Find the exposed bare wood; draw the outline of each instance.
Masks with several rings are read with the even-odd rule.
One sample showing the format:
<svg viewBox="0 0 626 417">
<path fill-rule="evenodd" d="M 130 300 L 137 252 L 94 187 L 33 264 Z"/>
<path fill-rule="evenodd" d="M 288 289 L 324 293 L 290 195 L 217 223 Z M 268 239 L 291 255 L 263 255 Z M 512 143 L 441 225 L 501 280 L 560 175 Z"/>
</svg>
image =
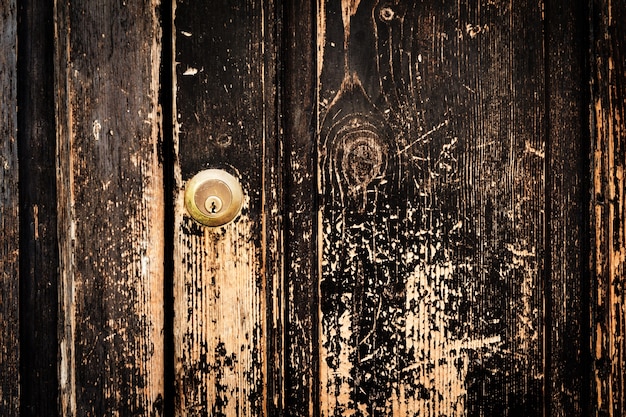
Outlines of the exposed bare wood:
<svg viewBox="0 0 626 417">
<path fill-rule="evenodd" d="M 18 184 L 17 114 L 17 9 L 15 0 L 8 0 L 0 4 L 0 80 L 0 162 L 0 231 L 0 304 L 0 368 L 2 376 L 0 383 L 0 415 L 12 417 L 20 415 L 19 372 L 18 310 L 19 302 L 19 247 Z"/>
<path fill-rule="evenodd" d="M 274 6 L 272 2 L 232 2 L 218 6 L 206 2 L 185 0 L 176 2 L 174 24 L 175 46 L 175 135 L 176 157 L 174 284 L 175 311 L 174 330 L 175 336 L 176 416 L 252 416 L 275 415 L 274 409 L 282 408 L 282 292 L 280 180 L 281 172 L 277 134 L 275 59 L 276 55 Z M 239 178 L 246 196 L 240 216 L 225 226 L 209 228 L 197 224 L 186 213 L 182 199 L 185 182 L 202 169 L 222 168 Z"/>
<path fill-rule="evenodd" d="M 319 225 L 320 281 L 320 415 L 460 416 L 465 415 L 540 415 L 543 408 L 544 361 L 544 302 L 543 298 L 545 181 L 544 66 L 541 4 L 478 2 L 407 2 L 381 3 L 364 0 L 360 2 L 321 2 L 318 14 L 318 123 L 321 208 Z"/>
<path fill-rule="evenodd" d="M 135 416 L 454 417 L 475 416 L 626 417 L 625 184 L 626 2 L 619 0 L 511 2 L 455 0 L 304 0 L 160 1 L 7 0 L 0 7 L 0 346 L 0 416 Z M 221 168 L 238 178 L 244 189 L 244 207 L 232 223 L 205 228 L 190 218 L 182 201 L 188 179 L 205 168 Z M 162 132 L 161 106 L 166 106 L 173 131 Z M 169 32 L 163 55 L 161 23 Z"/>
<path fill-rule="evenodd" d="M 593 286 L 591 309 L 591 346 L 593 358 L 593 389 L 591 394 L 594 416 L 626 416 L 626 380 L 624 370 L 626 366 L 626 303 L 624 291 L 625 280 L 624 267 L 626 260 L 624 172 L 625 166 L 626 104 L 626 26 L 626 3 L 622 1 L 608 1 L 599 0 L 591 2 L 592 41 L 590 50 L 592 65 L 591 69 L 592 173 L 592 268 Z"/>
<path fill-rule="evenodd" d="M 163 397 L 163 261 L 164 251 L 163 228 L 163 176 L 160 158 L 160 114 L 158 102 L 160 55 L 160 32 L 156 1 L 98 2 L 57 0 L 55 9 L 58 189 L 60 260 L 60 357 L 61 413 L 66 416 L 103 415 L 162 415 Z"/>
</svg>

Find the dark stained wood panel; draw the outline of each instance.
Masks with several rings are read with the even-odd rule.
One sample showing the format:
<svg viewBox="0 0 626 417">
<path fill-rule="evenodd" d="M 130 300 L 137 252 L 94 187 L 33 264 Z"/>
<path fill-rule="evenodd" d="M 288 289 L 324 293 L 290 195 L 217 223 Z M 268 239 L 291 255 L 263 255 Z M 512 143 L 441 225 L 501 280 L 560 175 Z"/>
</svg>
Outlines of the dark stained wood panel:
<svg viewBox="0 0 626 417">
<path fill-rule="evenodd" d="M 2 376 L 0 383 L 0 414 L 4 416 L 20 416 L 19 373 L 18 307 L 19 303 L 19 245 L 18 180 L 17 115 L 17 10 L 15 1 L 9 0 L 0 4 L 0 79 L 0 161 L 0 227 L 2 231 L 0 238 L 0 343 L 2 349 L 0 353 L 0 368 Z"/>
<path fill-rule="evenodd" d="M 513 2 L 453 0 L 179 1 L 169 5 L 149 0 L 7 1 L 0 6 L 0 346 L 0 416 L 205 416 L 515 416 L 626 417 L 624 163 L 626 68 L 626 2 L 616 0 Z M 209 229 L 190 220 L 181 200 L 189 178 L 207 167 L 224 169 L 240 179 L 245 193 L 243 212 L 229 225 Z"/>
<path fill-rule="evenodd" d="M 591 214 L 592 224 L 592 271 L 593 282 L 591 308 L 591 346 L 593 358 L 592 401 L 595 416 L 617 416 L 626 415 L 626 380 L 624 370 L 626 366 L 626 303 L 624 291 L 625 280 L 624 267 L 626 258 L 624 172 L 625 164 L 626 104 L 626 3 L 622 1 L 598 1 L 590 1 L 590 15 L 592 28 L 591 65 L 592 198 Z"/>
<path fill-rule="evenodd" d="M 160 149 L 160 112 L 158 100 L 160 57 L 160 32 L 157 1 L 131 1 L 58 1 L 55 10 L 58 194 L 60 262 L 59 373 L 61 414 L 66 416 L 105 415 L 162 415 L 164 390 L 163 313 L 164 202 L 163 177 Z"/>
<path fill-rule="evenodd" d="M 546 416 L 591 416 L 589 400 L 589 383 L 590 367 L 588 302 L 589 298 L 589 229 L 588 225 L 589 207 L 589 86 L 586 80 L 588 72 L 588 6 L 582 1 L 566 2 L 546 2 L 545 38 L 546 52 L 546 96 L 548 145 L 546 154 L 547 162 L 547 197 L 549 205 L 546 209 L 549 230 L 545 232 L 549 253 L 546 275 L 548 281 L 544 287 L 548 318 L 545 323 L 547 336 L 546 363 Z"/>
<path fill-rule="evenodd" d="M 174 16 L 174 101 L 176 164 L 174 251 L 174 284 L 175 414 L 181 416 L 273 416 L 282 406 L 282 328 L 281 209 L 280 205 L 282 169 L 280 165 L 281 150 L 278 144 L 276 57 L 276 7 L 273 2 L 251 1 L 206 2 L 194 0 L 176 1 Z M 184 183 L 200 171 L 209 168 L 223 169 L 239 179 L 245 194 L 243 209 L 234 221 L 224 226 L 212 228 L 202 226 L 189 217 L 183 205 Z"/>
<path fill-rule="evenodd" d="M 317 21 L 318 45 L 318 134 L 320 217 L 318 233 L 321 275 L 319 289 L 320 415 L 397 415 L 462 416 L 541 415 L 544 405 L 544 302 L 546 142 L 542 4 L 471 2 L 381 2 L 365 1 L 321 2 Z"/>
<path fill-rule="evenodd" d="M 20 297 L 21 417 L 43 417 L 59 415 L 58 402 L 59 395 L 58 372 L 58 263 L 56 177 L 56 139 L 54 73 L 54 43 L 53 2 L 22 1 L 19 8 L 18 31 L 19 44 L 18 73 L 18 133 L 20 168 Z"/>
<path fill-rule="evenodd" d="M 285 269 L 288 296 L 286 325 L 285 392 L 285 415 L 296 417 L 315 416 L 319 415 L 318 312 L 319 308 L 318 291 L 317 223 L 316 114 L 316 48 L 315 27 L 317 10 L 313 2 L 303 0 L 286 2 L 284 6 L 283 62 L 284 96 L 281 109 L 283 114 L 285 159 L 284 175 L 285 181 L 284 189 L 286 218 L 285 223 Z"/>
</svg>

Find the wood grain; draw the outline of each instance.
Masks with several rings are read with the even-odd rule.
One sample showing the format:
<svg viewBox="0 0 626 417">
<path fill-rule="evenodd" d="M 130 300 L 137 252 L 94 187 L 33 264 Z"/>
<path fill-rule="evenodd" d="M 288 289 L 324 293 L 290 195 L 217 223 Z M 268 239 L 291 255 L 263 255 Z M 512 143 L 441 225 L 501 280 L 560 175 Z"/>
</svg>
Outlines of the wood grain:
<svg viewBox="0 0 626 417">
<path fill-rule="evenodd" d="M 2 373 L 0 384 L 0 414 L 4 416 L 18 416 L 20 412 L 19 371 L 18 307 L 19 303 L 19 240 L 18 175 L 17 122 L 17 10 L 15 1 L 3 1 L 0 7 L 0 75 L 0 152 L 0 227 L 2 231 L 0 238 L 0 343 L 2 349 L 0 353 L 0 369 Z"/>
<path fill-rule="evenodd" d="M 176 416 L 252 416 L 275 415 L 274 409 L 282 408 L 282 296 L 280 179 L 282 175 L 278 143 L 277 116 L 276 46 L 274 38 L 277 29 L 273 2 L 205 2 L 193 0 L 177 1 L 174 17 L 174 99 L 176 163 L 174 269 L 175 402 Z M 232 223 L 214 229 L 201 226 L 188 216 L 182 201 L 185 182 L 198 172 L 208 168 L 225 169 L 240 180 L 245 196 L 242 212 Z"/>
<path fill-rule="evenodd" d="M 546 39 L 546 96 L 548 144 L 546 154 L 546 187 L 548 229 L 546 235 L 549 251 L 547 255 L 545 294 L 546 304 L 546 361 L 546 416 L 591 416 L 588 379 L 590 374 L 589 327 L 589 229 L 587 220 L 589 215 L 589 88 L 586 79 L 588 72 L 588 9 L 584 1 L 571 2 L 546 2 L 544 31 Z"/>
<path fill-rule="evenodd" d="M 100 415 L 162 415 L 163 399 L 163 250 L 163 176 L 160 158 L 160 113 L 158 99 L 160 56 L 160 32 L 156 1 L 132 1 L 123 2 L 57 1 L 55 7 L 58 193 L 60 263 L 59 371 L 61 415 L 69 416 Z"/>
<path fill-rule="evenodd" d="M 624 261 L 624 175 L 626 2 L 605 0 L 553 2 L 317 0 L 176 1 L 171 17 L 156 0 L 38 2 L 7 0 L 0 7 L 0 292 L 1 346 L 0 416 L 166 415 L 171 404 L 177 416 L 523 416 L 626 416 Z M 187 179 L 206 168 L 221 168 L 239 177 L 245 192 L 244 208 L 234 223 L 209 229 L 190 220 L 181 201 Z M 171 107 L 174 143 L 163 146 L 160 106 Z M 161 18 L 172 18 L 172 44 L 173 54 L 161 52 Z M 159 97 L 164 69 L 172 68 L 173 89 Z"/>
<path fill-rule="evenodd" d="M 59 416 L 57 404 L 59 396 L 58 372 L 58 337 L 57 333 L 58 309 L 58 253 L 57 230 L 56 165 L 55 161 L 56 141 L 54 71 L 54 43 L 53 2 L 24 1 L 20 3 L 18 25 L 19 52 L 18 63 L 18 134 L 20 169 L 20 297 L 21 417 Z"/>
<path fill-rule="evenodd" d="M 622 1 L 615 2 L 598 0 L 590 2 L 591 8 L 592 41 L 590 46 L 591 66 L 592 197 L 592 274 L 593 280 L 591 310 L 591 346 L 593 358 L 592 403 L 595 416 L 620 416 L 626 414 L 626 391 L 625 387 L 626 349 L 624 337 L 626 333 L 624 287 L 624 264 L 626 257 L 626 247 L 624 223 L 625 214 L 624 187 L 624 155 L 626 81 L 626 58 L 624 54 L 626 42 L 626 29 L 623 24 L 626 18 L 626 4 Z"/>
<path fill-rule="evenodd" d="M 286 219 L 285 262 L 288 293 L 285 372 L 286 376 L 285 401 L 285 415 L 296 417 L 319 416 L 318 312 L 319 308 L 318 291 L 317 221 L 316 122 L 315 105 L 316 75 L 316 41 L 315 37 L 316 5 L 306 1 L 288 1 L 285 5 L 284 20 L 285 32 L 283 36 L 284 54 L 283 58 L 284 96 L 282 109 L 285 134 L 285 183 L 284 187 Z"/>
<path fill-rule="evenodd" d="M 320 278 L 320 415 L 406 415 L 453 416 L 540 415 L 543 408 L 545 315 L 543 294 L 545 247 L 545 163 L 546 141 L 542 5 L 489 2 L 397 2 L 386 4 L 365 1 L 321 2 L 318 12 L 318 144 L 321 200 L 319 230 Z"/>
</svg>

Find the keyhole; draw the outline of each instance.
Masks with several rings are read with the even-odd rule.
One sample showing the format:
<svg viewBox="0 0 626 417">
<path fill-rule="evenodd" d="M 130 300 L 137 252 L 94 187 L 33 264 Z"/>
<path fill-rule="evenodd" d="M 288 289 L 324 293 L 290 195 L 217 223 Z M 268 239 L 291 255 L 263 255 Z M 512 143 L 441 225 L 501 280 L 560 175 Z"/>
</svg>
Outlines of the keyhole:
<svg viewBox="0 0 626 417">
<path fill-rule="evenodd" d="M 186 208 L 190 216 L 199 223 L 211 227 L 221 226 L 226 224 L 233 220 L 240 212 L 243 202 L 243 191 L 238 180 L 230 174 L 225 171 L 216 169 L 208 169 L 198 173 L 186 183 L 184 199 Z"/>
<path fill-rule="evenodd" d="M 216 214 L 219 213 L 222 208 L 223 204 L 222 200 L 219 197 L 215 196 L 209 196 L 206 201 L 205 203 L 205 207 L 208 213 L 212 214 Z"/>
</svg>

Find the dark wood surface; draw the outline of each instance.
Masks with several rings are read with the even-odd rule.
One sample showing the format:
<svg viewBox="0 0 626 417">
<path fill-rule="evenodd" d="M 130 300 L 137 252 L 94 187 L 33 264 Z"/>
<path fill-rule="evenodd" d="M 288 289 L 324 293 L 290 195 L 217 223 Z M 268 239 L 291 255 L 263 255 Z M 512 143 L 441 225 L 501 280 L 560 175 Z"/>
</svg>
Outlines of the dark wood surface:
<svg viewBox="0 0 626 417">
<path fill-rule="evenodd" d="M 4 1 L 0 6 L 0 76 L 0 158 L 0 240 L 0 345 L 2 349 L 0 353 L 0 414 L 11 417 L 20 415 L 19 366 L 19 337 L 18 318 L 19 296 L 19 223 L 17 120 L 17 10 L 15 1 Z"/>
<path fill-rule="evenodd" d="M 240 416 L 626 416 L 624 322 L 624 175 L 626 2 L 602 0 L 562 2 L 426 1 L 219 1 L 179 0 L 172 6 L 147 0 L 119 2 L 58 1 L 54 4 L 9 0 L 0 7 L 0 223 L 1 415 Z M 191 221 L 181 201 L 186 181 L 206 168 L 222 168 L 240 179 L 246 196 L 241 214 L 226 227 L 208 228 Z"/>
<path fill-rule="evenodd" d="M 21 416 L 43 417 L 60 415 L 57 405 L 59 396 L 58 371 L 58 339 L 57 334 L 58 312 L 58 269 L 56 164 L 55 159 L 56 142 L 55 101 L 53 61 L 54 43 L 53 2 L 24 1 L 19 3 L 18 35 L 19 41 L 18 78 L 18 131 L 20 170 L 20 338 L 21 364 Z"/>
<path fill-rule="evenodd" d="M 316 91 L 316 8 L 314 2 L 304 1 L 285 2 L 283 45 L 283 95 L 284 151 L 285 157 L 284 174 L 285 182 L 283 190 L 285 198 L 285 273 L 288 302 L 286 319 L 285 376 L 285 416 L 319 416 L 318 345 L 319 314 L 318 275 L 317 211 L 318 207 L 316 131 L 315 97 Z"/>
<path fill-rule="evenodd" d="M 544 40 L 541 4 L 524 3 L 464 2 L 399 2 L 387 5 L 369 1 L 353 2 L 324 2 L 318 17 L 318 142 L 321 203 L 320 246 L 321 254 L 320 303 L 320 415 L 468 415 L 540 415 L 543 407 L 545 339 L 543 286 L 545 269 L 546 148 Z"/>
<path fill-rule="evenodd" d="M 588 78 L 589 16 L 588 5 L 582 1 L 567 2 L 547 2 L 544 25 L 546 72 L 546 131 L 548 144 L 546 155 L 546 216 L 548 227 L 546 231 L 546 281 L 544 287 L 547 312 L 546 362 L 545 415 L 558 416 L 591 416 L 589 380 L 591 368 L 590 345 L 579 341 L 589 340 L 589 286 L 591 278 L 589 272 L 589 187 L 590 183 L 589 158 L 589 84 L 584 81 Z"/>
<path fill-rule="evenodd" d="M 59 355 L 60 413 L 65 416 L 141 415 L 146 416 L 162 415 L 164 396 L 163 306 L 164 244 L 164 197 L 159 104 L 160 32 L 157 1 L 131 1 L 122 2 L 61 1 L 56 3 L 56 37 L 57 169 L 58 213 L 60 258 L 59 313 Z"/>
<path fill-rule="evenodd" d="M 174 284 L 175 414 L 181 416 L 251 416 L 274 415 L 283 407 L 281 382 L 282 344 L 282 295 L 280 186 L 282 176 L 278 140 L 276 59 L 278 46 L 274 38 L 277 28 L 274 2 L 242 1 L 205 2 L 196 0 L 176 1 L 173 26 L 174 46 L 174 98 L 176 165 L 174 251 Z M 239 179 L 245 194 L 243 209 L 233 223 L 210 229 L 200 225 L 189 217 L 183 205 L 182 197 L 186 181 L 200 171 L 208 168 L 223 169 Z"/>
<path fill-rule="evenodd" d="M 592 185 L 591 225 L 592 243 L 591 275 L 593 279 L 591 307 L 591 345 L 593 358 L 592 401 L 594 416 L 626 416 L 625 370 L 626 366 L 626 324 L 625 319 L 626 303 L 624 292 L 625 276 L 624 271 L 625 249 L 625 205 L 624 184 L 625 152 L 624 141 L 626 129 L 625 121 L 626 73 L 626 3 L 622 1 L 591 1 L 591 11 L 592 41 L 590 51 L 591 79 Z"/>
</svg>

